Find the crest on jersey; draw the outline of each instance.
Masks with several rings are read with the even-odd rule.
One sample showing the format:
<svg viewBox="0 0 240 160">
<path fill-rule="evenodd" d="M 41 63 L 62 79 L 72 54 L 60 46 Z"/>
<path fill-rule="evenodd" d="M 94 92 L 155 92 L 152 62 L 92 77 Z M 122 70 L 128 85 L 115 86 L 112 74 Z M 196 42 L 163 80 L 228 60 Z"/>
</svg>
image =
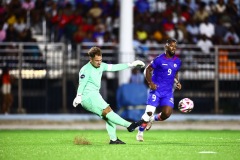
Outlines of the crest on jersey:
<svg viewBox="0 0 240 160">
<path fill-rule="evenodd" d="M 82 79 L 86 76 L 83 74 L 79 77 Z"/>
<path fill-rule="evenodd" d="M 177 66 L 177 64 L 175 62 L 174 65 L 175 69 Z"/>
</svg>

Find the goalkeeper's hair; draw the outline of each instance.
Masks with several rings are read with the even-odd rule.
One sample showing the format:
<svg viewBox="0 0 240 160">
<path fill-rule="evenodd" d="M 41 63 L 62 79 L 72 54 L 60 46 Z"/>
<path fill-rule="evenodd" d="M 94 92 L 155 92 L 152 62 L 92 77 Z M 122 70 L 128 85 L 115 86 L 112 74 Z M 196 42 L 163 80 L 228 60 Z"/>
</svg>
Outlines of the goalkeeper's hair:
<svg viewBox="0 0 240 160">
<path fill-rule="evenodd" d="M 88 55 L 92 58 L 94 58 L 96 55 L 101 56 L 102 56 L 101 49 L 98 47 L 94 46 L 93 48 L 92 46 L 88 52 Z"/>
</svg>

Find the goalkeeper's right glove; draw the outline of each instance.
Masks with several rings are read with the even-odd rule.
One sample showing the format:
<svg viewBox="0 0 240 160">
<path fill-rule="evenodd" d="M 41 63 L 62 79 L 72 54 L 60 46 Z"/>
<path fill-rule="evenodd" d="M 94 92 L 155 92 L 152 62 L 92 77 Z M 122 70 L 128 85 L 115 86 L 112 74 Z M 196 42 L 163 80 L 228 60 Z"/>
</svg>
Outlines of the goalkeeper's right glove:
<svg viewBox="0 0 240 160">
<path fill-rule="evenodd" d="M 74 100 L 73 102 L 73 106 L 76 107 L 78 107 L 76 106 L 82 102 L 82 98 L 80 94 L 77 94 L 77 95 Z"/>
<path fill-rule="evenodd" d="M 137 67 L 138 66 L 142 68 L 145 66 L 145 63 L 139 60 L 137 60 L 133 62 L 128 64 L 130 68 L 131 67 Z"/>
</svg>

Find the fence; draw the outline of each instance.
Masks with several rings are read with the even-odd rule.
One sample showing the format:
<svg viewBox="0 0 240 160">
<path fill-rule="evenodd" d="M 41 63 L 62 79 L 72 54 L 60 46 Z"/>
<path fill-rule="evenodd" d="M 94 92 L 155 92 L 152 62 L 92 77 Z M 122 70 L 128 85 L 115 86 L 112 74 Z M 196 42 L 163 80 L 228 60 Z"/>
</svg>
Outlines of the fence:
<svg viewBox="0 0 240 160">
<path fill-rule="evenodd" d="M 7 66 L 11 69 L 10 73 L 15 77 L 16 81 L 13 85 L 13 93 L 15 100 L 12 108 L 12 112 L 22 112 L 33 113 L 37 113 L 86 112 L 72 107 L 72 101 L 75 96 L 78 83 L 78 76 L 79 68 L 88 61 L 87 50 L 92 46 L 98 46 L 94 43 L 85 43 L 74 46 L 58 43 L 0 43 L 0 69 Z M 176 53 L 182 60 L 182 66 L 180 74 L 180 79 L 183 86 L 182 91 L 175 91 L 175 102 L 184 97 L 188 97 L 194 100 L 196 106 L 194 112 L 197 113 L 224 113 L 235 114 L 240 112 L 240 46 L 215 46 L 209 49 L 209 53 L 205 53 L 198 47 L 194 45 L 179 45 Z M 103 96 L 114 107 L 116 103 L 115 93 L 118 86 L 118 74 L 112 73 L 106 73 L 103 78 L 102 90 Z M 136 57 L 148 63 L 160 53 L 164 52 L 164 45 L 146 46 L 135 47 Z M 110 63 L 118 63 L 118 48 L 117 44 L 107 43 L 101 47 L 104 54 L 103 61 Z"/>
</svg>

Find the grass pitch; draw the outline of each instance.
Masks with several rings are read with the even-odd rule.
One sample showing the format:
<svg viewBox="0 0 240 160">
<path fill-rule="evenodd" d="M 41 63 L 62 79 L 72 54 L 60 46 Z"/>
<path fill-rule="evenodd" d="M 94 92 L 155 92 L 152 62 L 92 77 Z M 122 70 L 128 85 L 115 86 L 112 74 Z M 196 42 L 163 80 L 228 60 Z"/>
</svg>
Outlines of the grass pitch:
<svg viewBox="0 0 240 160">
<path fill-rule="evenodd" d="M 120 130 L 117 131 L 119 139 L 120 139 L 127 143 L 126 145 L 109 145 L 108 133 L 104 130 L 26 130 L 0 130 L 0 160 L 152 160 L 156 159 L 165 160 L 240 160 L 240 131 L 202 131 L 188 130 L 184 131 L 160 130 L 152 130 L 144 133 L 145 142 L 139 142 L 135 140 L 136 131 L 130 133 L 126 131 Z"/>
</svg>

